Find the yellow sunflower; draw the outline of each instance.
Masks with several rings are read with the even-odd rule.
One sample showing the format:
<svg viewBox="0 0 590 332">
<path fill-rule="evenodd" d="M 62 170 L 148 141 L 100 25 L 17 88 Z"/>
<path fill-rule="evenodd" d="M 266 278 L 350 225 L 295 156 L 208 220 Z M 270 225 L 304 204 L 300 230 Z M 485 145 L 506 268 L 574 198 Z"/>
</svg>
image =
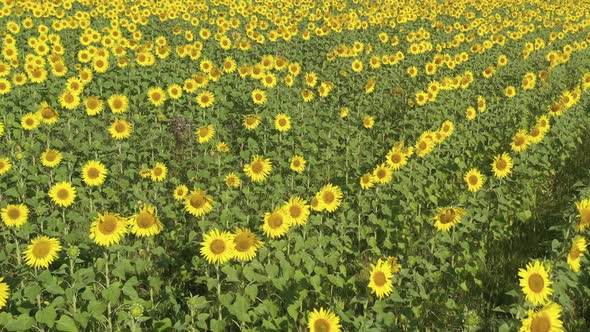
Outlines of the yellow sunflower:
<svg viewBox="0 0 590 332">
<path fill-rule="evenodd" d="M 93 240 L 97 244 L 101 246 L 110 246 L 119 243 L 127 231 L 128 227 L 128 221 L 117 214 L 106 212 L 102 214 L 98 213 L 97 218 L 91 223 L 89 238 Z"/>
<path fill-rule="evenodd" d="M 23 129 L 27 130 L 31 130 L 36 128 L 40 125 L 41 121 L 37 113 L 26 113 L 21 119 L 21 125 Z"/>
<path fill-rule="evenodd" d="M 294 172 L 301 173 L 305 170 L 306 165 L 306 161 L 303 156 L 295 155 L 291 158 L 290 163 L 290 169 L 294 171 Z"/>
<path fill-rule="evenodd" d="M 1 216 L 2 220 L 6 226 L 11 227 L 19 227 L 26 223 L 28 219 L 29 210 L 27 206 L 23 204 L 16 205 L 14 204 L 10 204 L 1 210 Z"/>
<path fill-rule="evenodd" d="M 47 149 L 46 151 L 42 153 L 41 158 L 41 162 L 44 166 L 52 168 L 57 166 L 61 161 L 63 157 L 61 152 L 57 150 L 51 149 Z"/>
<path fill-rule="evenodd" d="M 199 144 L 203 144 L 209 142 L 214 136 L 216 131 L 213 125 L 209 125 L 198 128 L 196 131 L 195 134 Z"/>
<path fill-rule="evenodd" d="M 229 173 L 224 179 L 224 181 L 228 187 L 235 188 L 239 187 L 241 183 L 241 181 L 239 177 L 234 173 L 232 172 L 233 173 Z"/>
<path fill-rule="evenodd" d="M 577 237 L 573 242 L 569 252 L 567 256 L 567 262 L 573 272 L 579 272 L 580 268 L 580 263 L 581 257 L 583 257 L 585 252 L 587 248 L 587 244 L 584 237 Z"/>
<path fill-rule="evenodd" d="M 475 192 L 481 189 L 485 181 L 485 177 L 475 168 L 473 168 L 467 172 L 464 177 L 464 180 L 468 186 L 468 190 L 471 192 Z"/>
<path fill-rule="evenodd" d="M 319 204 L 321 205 L 321 209 L 330 212 L 334 212 L 340 207 L 343 194 L 339 186 L 335 186 L 330 183 L 321 188 L 321 189 L 318 193 Z"/>
<path fill-rule="evenodd" d="M 319 310 L 315 309 L 309 314 L 308 319 L 308 328 L 310 332 L 341 332 L 340 318 L 336 315 L 329 309 L 320 308 Z"/>
<path fill-rule="evenodd" d="M 0 158 L 0 175 L 2 175 L 9 171 L 12 167 L 12 164 L 8 158 Z"/>
<path fill-rule="evenodd" d="M 181 86 L 177 84 L 172 84 L 167 88 L 167 92 L 171 99 L 178 99 L 182 97 L 182 91 L 183 91 Z"/>
<path fill-rule="evenodd" d="M 188 192 L 188 187 L 185 185 L 179 185 L 174 189 L 174 193 L 173 195 L 175 200 L 180 201 L 184 200 L 185 199 Z"/>
<path fill-rule="evenodd" d="M 304 225 L 307 221 L 310 213 L 309 208 L 307 201 L 299 197 L 295 196 L 290 198 L 288 202 L 283 206 L 285 213 L 289 219 L 289 223 L 296 225 Z"/>
<path fill-rule="evenodd" d="M 32 240 L 30 244 L 24 252 L 25 262 L 28 265 L 35 268 L 47 268 L 57 257 L 62 248 L 58 239 L 54 238 L 50 238 L 46 236 L 39 236 Z"/>
<path fill-rule="evenodd" d="M 234 235 L 229 232 L 224 231 L 220 232 L 218 229 L 213 229 L 204 235 L 204 239 L 201 243 L 200 254 L 211 264 L 222 264 L 228 261 L 234 257 L 235 250 L 234 246 Z"/>
<path fill-rule="evenodd" d="M 56 205 L 63 207 L 67 207 L 73 204 L 76 197 L 76 191 L 74 187 L 69 182 L 63 181 L 57 183 L 53 186 L 51 188 L 49 192 L 49 196 Z"/>
<path fill-rule="evenodd" d="M 79 105 L 81 101 L 79 96 L 80 95 L 70 90 L 66 90 L 60 96 L 58 101 L 59 101 L 60 106 L 64 108 L 69 110 L 73 110 Z"/>
<path fill-rule="evenodd" d="M 254 104 L 259 105 L 266 103 L 267 99 L 266 92 L 262 90 L 258 89 L 254 89 L 251 95 Z"/>
<path fill-rule="evenodd" d="M 263 219 L 263 224 L 262 229 L 266 236 L 273 238 L 277 238 L 282 236 L 287 233 L 291 225 L 290 220 L 286 213 L 282 207 L 276 207 L 273 212 L 266 212 Z"/>
<path fill-rule="evenodd" d="M 368 286 L 371 289 L 371 293 L 375 293 L 378 298 L 382 298 L 389 295 L 393 291 L 392 278 L 393 277 L 392 268 L 388 261 L 383 261 L 379 259 L 376 265 L 371 264 L 371 268 L 370 279 Z"/>
<path fill-rule="evenodd" d="M 208 195 L 203 191 L 199 189 L 191 192 L 185 199 L 185 210 L 192 215 L 196 217 L 202 216 L 212 211 L 213 207 L 212 204 L 213 200 L 211 196 Z"/>
<path fill-rule="evenodd" d="M 120 95 L 116 94 L 117 95 L 112 95 L 108 100 L 108 104 L 112 112 L 112 113 L 119 114 L 127 112 L 129 103 L 128 98 L 128 97 L 124 95 Z"/>
<path fill-rule="evenodd" d="M 129 122 L 125 121 L 127 120 L 117 119 L 111 125 L 109 129 L 109 133 L 111 134 L 111 137 L 117 140 L 121 140 L 130 137 L 130 136 L 132 132 L 132 126 Z"/>
<path fill-rule="evenodd" d="M 265 180 L 272 170 L 272 164 L 270 159 L 261 157 L 262 156 L 255 155 L 250 163 L 245 165 L 243 169 L 246 175 L 254 182 L 261 182 Z"/>
<path fill-rule="evenodd" d="M 150 176 L 153 182 L 154 181 L 160 182 L 164 180 L 166 178 L 168 169 L 167 168 L 165 164 L 157 161 L 155 165 L 151 170 Z"/>
<path fill-rule="evenodd" d="M 374 186 L 375 182 L 375 179 L 373 173 L 369 172 L 367 173 L 365 173 L 360 179 L 360 184 L 361 188 L 365 190 L 370 188 Z"/>
<path fill-rule="evenodd" d="M 256 255 L 257 250 L 262 247 L 264 243 L 256 238 L 256 235 L 246 228 L 236 228 L 233 234 L 233 239 L 235 251 L 234 252 L 234 258 L 240 261 L 249 261 L 253 259 Z"/>
<path fill-rule="evenodd" d="M 89 186 L 99 186 L 103 184 L 106 178 L 107 172 L 108 174 L 106 167 L 100 161 L 92 160 L 86 163 L 82 168 L 82 178 L 85 184 Z"/>
<path fill-rule="evenodd" d="M 584 199 L 576 202 L 576 207 L 578 211 L 578 216 L 580 220 L 576 226 L 576 231 L 580 232 L 584 231 L 586 228 L 590 227 L 590 199 Z M 1 170 L 0 173 L 1 175 Z"/>
<path fill-rule="evenodd" d="M 201 108 L 207 108 L 213 105 L 215 98 L 214 94 L 208 91 L 204 91 L 197 95 L 196 100 L 198 104 Z"/>
<path fill-rule="evenodd" d="M 158 107 L 162 105 L 163 105 L 166 100 L 166 95 L 163 89 L 159 87 L 153 87 L 148 89 L 148 99 L 154 106 Z"/>
<path fill-rule="evenodd" d="M 5 307 L 10 294 L 10 290 L 9 286 L 5 283 L 2 281 L 4 280 L 3 277 L 0 277 L 0 310 L 1 310 Z"/>
<path fill-rule="evenodd" d="M 524 293 L 527 300 L 536 306 L 545 304 L 548 300 L 548 298 L 553 292 L 551 288 L 552 281 L 548 278 L 549 268 L 547 270 L 538 260 L 533 263 L 528 263 L 525 269 L 519 269 L 520 285 Z"/>
<path fill-rule="evenodd" d="M 495 157 L 492 165 L 492 169 L 495 176 L 499 178 L 504 178 L 508 176 L 511 172 L 513 165 L 512 159 L 508 153 L 503 153 Z"/>
<path fill-rule="evenodd" d="M 55 111 L 53 107 L 52 107 L 45 101 L 40 103 L 37 114 L 38 113 L 39 114 L 42 122 L 46 124 L 51 125 L 57 122 L 59 118 L 59 114 Z"/>
<path fill-rule="evenodd" d="M 450 207 L 446 208 L 438 208 L 437 213 L 433 218 L 434 225 L 438 230 L 443 231 L 447 231 L 454 226 L 460 222 L 462 218 L 465 213 L 464 209 L 456 207 Z"/>
<path fill-rule="evenodd" d="M 516 133 L 512 139 L 511 147 L 513 151 L 517 152 L 521 152 L 527 149 L 527 148 L 530 143 L 528 135 L 526 130 L 521 130 Z"/>
<path fill-rule="evenodd" d="M 285 132 L 289 130 L 291 127 L 290 117 L 287 115 L 283 113 L 279 114 L 275 117 L 274 125 L 275 123 L 275 129 L 281 132 Z"/>
<path fill-rule="evenodd" d="M 386 162 L 393 171 L 399 170 L 407 164 L 407 156 L 402 153 L 401 148 L 400 146 L 394 146 L 393 148 L 389 150 L 388 154 L 386 156 Z"/>
<path fill-rule="evenodd" d="M 373 174 L 373 179 L 375 183 L 384 184 L 391 182 L 393 178 L 393 172 L 392 168 L 385 163 L 381 163 L 383 164 L 379 165 L 374 169 Z"/>
<path fill-rule="evenodd" d="M 155 213 L 155 207 L 150 205 L 146 205 L 136 214 L 129 218 L 130 232 L 140 237 L 153 236 L 158 234 L 163 230 L 163 225 L 160 220 Z"/>
<path fill-rule="evenodd" d="M 523 319 L 521 329 L 520 327 L 519 332 L 564 332 L 563 323 L 560 319 L 561 311 L 561 307 L 555 303 L 549 303 L 540 310 L 535 312 L 534 310 L 528 310 L 528 318 Z"/>
<path fill-rule="evenodd" d="M 243 125 L 246 129 L 251 130 L 252 130 L 258 127 L 261 121 L 261 120 L 260 116 L 253 114 L 249 115 L 246 115 L 244 118 Z"/>
<path fill-rule="evenodd" d="M 104 103 L 102 99 L 100 97 L 94 96 L 90 96 L 84 100 L 84 104 L 86 108 L 86 114 L 90 116 L 94 116 L 99 114 L 103 111 L 104 107 Z"/>
<path fill-rule="evenodd" d="M 373 127 L 375 122 L 374 118 L 372 116 L 368 115 L 365 115 L 363 119 L 363 127 L 366 127 L 364 128 L 369 129 Z"/>
</svg>

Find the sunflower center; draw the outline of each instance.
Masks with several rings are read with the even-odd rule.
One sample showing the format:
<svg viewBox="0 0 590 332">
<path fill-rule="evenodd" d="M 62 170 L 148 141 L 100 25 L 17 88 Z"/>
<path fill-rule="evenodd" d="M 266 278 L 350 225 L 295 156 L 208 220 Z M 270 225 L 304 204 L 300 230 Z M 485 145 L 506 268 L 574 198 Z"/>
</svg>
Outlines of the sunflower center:
<svg viewBox="0 0 590 332">
<path fill-rule="evenodd" d="M 576 259 L 580 256 L 581 252 L 579 248 L 577 247 L 576 247 L 571 250 L 569 256 L 570 254 L 571 259 L 575 260 Z"/>
<path fill-rule="evenodd" d="M 191 197 L 190 202 L 191 206 L 197 209 L 199 209 L 203 207 L 205 205 L 206 201 L 202 194 L 196 194 Z"/>
<path fill-rule="evenodd" d="M 62 188 L 57 191 L 57 198 L 61 200 L 65 200 L 68 199 L 69 195 L 70 195 L 68 190 L 64 188 Z"/>
<path fill-rule="evenodd" d="M 245 252 L 249 250 L 254 244 L 254 239 L 249 235 L 245 233 L 240 233 L 242 234 L 237 235 L 234 240 L 236 250 L 241 252 Z"/>
<path fill-rule="evenodd" d="M 478 177 L 475 175 L 471 175 L 468 180 L 470 185 L 477 185 L 478 181 Z"/>
<path fill-rule="evenodd" d="M 283 217 L 278 213 L 273 213 L 269 218 L 268 222 L 270 227 L 274 229 L 276 229 L 282 226 L 283 222 Z"/>
<path fill-rule="evenodd" d="M 98 225 L 99 230 L 101 234 L 108 235 L 113 234 L 117 228 L 118 223 L 117 218 L 111 215 L 105 215 L 100 221 Z"/>
<path fill-rule="evenodd" d="M 582 209 L 580 212 L 580 220 L 582 224 L 590 223 L 590 209 Z"/>
<path fill-rule="evenodd" d="M 206 126 L 205 128 L 201 128 L 199 131 L 199 136 L 201 137 L 205 137 L 209 134 L 209 130 Z"/>
<path fill-rule="evenodd" d="M 423 141 L 422 141 L 418 144 L 418 148 L 421 150 L 425 150 L 427 146 L 427 144 Z"/>
<path fill-rule="evenodd" d="M 57 157 L 57 153 L 55 151 L 51 150 L 49 150 L 46 154 L 45 159 L 50 162 L 54 161 Z"/>
<path fill-rule="evenodd" d="M 514 143 L 516 146 L 520 146 L 524 144 L 525 142 L 525 138 L 522 136 L 517 137 L 514 141 Z"/>
<path fill-rule="evenodd" d="M 262 100 L 262 95 L 260 94 L 256 94 L 255 97 L 256 100 Z"/>
<path fill-rule="evenodd" d="M 379 179 L 384 179 L 387 174 L 387 172 L 383 169 L 379 169 L 376 174 Z"/>
<path fill-rule="evenodd" d="M 68 103 L 72 103 L 74 100 L 74 99 L 73 95 L 68 93 L 64 98 L 64 101 Z"/>
<path fill-rule="evenodd" d="M 154 175 L 157 176 L 161 176 L 163 172 L 163 169 L 159 167 L 155 167 L 154 170 Z"/>
<path fill-rule="evenodd" d="M 293 166 L 295 167 L 299 167 L 300 165 L 300 161 L 298 160 L 294 160 L 293 162 Z"/>
<path fill-rule="evenodd" d="M 248 117 L 246 120 L 246 124 L 248 125 L 252 125 L 255 123 L 256 119 L 253 117 Z"/>
<path fill-rule="evenodd" d="M 151 214 L 147 212 L 141 212 L 137 217 L 136 221 L 138 226 L 141 228 L 145 228 L 143 229 L 149 228 L 152 226 L 156 223 L 155 217 Z"/>
<path fill-rule="evenodd" d="M 93 167 L 92 167 L 88 169 L 87 174 L 88 178 L 92 179 L 96 179 L 100 176 L 100 172 L 97 168 Z"/>
<path fill-rule="evenodd" d="M 9 219 L 14 220 L 18 219 L 20 216 L 20 211 L 18 208 L 12 207 L 8 209 L 7 214 L 9 218 Z"/>
<path fill-rule="evenodd" d="M 335 195 L 334 193 L 330 191 L 327 191 L 323 193 L 322 198 L 325 203 L 332 203 L 335 199 Z"/>
<path fill-rule="evenodd" d="M 378 271 L 373 274 L 373 280 L 375 284 L 379 287 L 380 287 L 384 286 L 386 282 L 386 278 L 385 274 L 382 271 Z"/>
<path fill-rule="evenodd" d="M 331 326 L 329 321 L 325 319 L 320 318 L 315 321 L 314 326 L 315 331 L 322 332 L 328 332 L 331 330 Z"/>
<path fill-rule="evenodd" d="M 391 157 L 390 159 L 392 163 L 397 164 L 397 163 L 401 162 L 402 158 L 400 154 L 398 153 L 394 153 Z"/>
<path fill-rule="evenodd" d="M 541 292 L 544 288 L 544 278 L 537 273 L 533 273 L 535 274 L 530 275 L 528 279 L 528 283 L 529 287 L 533 292 L 537 293 Z"/>
<path fill-rule="evenodd" d="M 31 118 L 27 118 L 26 121 L 25 121 L 28 126 L 32 126 L 34 124 L 34 120 Z"/>
<path fill-rule="evenodd" d="M 544 314 L 534 317 L 531 323 L 531 327 L 530 331 L 533 332 L 549 332 L 551 329 L 551 322 L 549 318 Z"/>
<path fill-rule="evenodd" d="M 87 104 L 88 108 L 92 109 L 96 109 L 98 106 L 98 100 L 94 98 L 90 98 L 92 99 L 89 99 Z"/>
<path fill-rule="evenodd" d="M 176 193 L 177 193 L 178 196 L 182 196 L 184 195 L 184 191 L 181 187 L 180 189 L 178 189 Z"/>
<path fill-rule="evenodd" d="M 507 167 L 507 163 L 506 160 L 502 159 L 499 159 L 496 164 L 496 168 L 499 170 L 503 170 Z"/>
<path fill-rule="evenodd" d="M 156 92 L 155 91 L 152 95 L 152 99 L 155 101 L 159 101 L 161 97 L 160 93 Z"/>
<path fill-rule="evenodd" d="M 118 122 L 115 126 L 115 131 L 117 131 L 119 133 L 123 133 L 126 129 L 127 128 L 125 124 L 121 122 Z"/>
<path fill-rule="evenodd" d="M 286 119 L 279 119 L 279 121 L 278 122 L 281 127 L 282 127 L 286 126 L 287 122 Z"/>
<path fill-rule="evenodd" d="M 226 247 L 224 240 L 216 239 L 210 244 L 210 250 L 216 255 L 222 254 L 225 251 Z"/>
<path fill-rule="evenodd" d="M 209 96 L 205 95 L 201 96 L 201 102 L 203 103 L 207 103 L 209 100 Z"/>
<path fill-rule="evenodd" d="M 55 112 L 50 108 L 48 107 L 46 107 L 42 109 L 41 114 L 44 119 L 50 119 L 54 117 L 55 116 Z"/>
<path fill-rule="evenodd" d="M 302 214 L 302 210 L 300 206 L 296 205 L 292 205 L 289 209 L 289 214 L 290 212 L 291 217 L 296 218 L 297 218 Z"/>
<path fill-rule="evenodd" d="M 455 219 L 456 215 L 455 211 L 451 209 L 452 210 L 448 210 L 440 216 L 440 223 L 445 224 L 451 223 L 454 219 Z"/>
<path fill-rule="evenodd" d="M 262 162 L 257 160 L 258 161 L 254 161 L 251 166 L 252 171 L 254 174 L 258 174 L 262 173 L 263 169 L 263 165 Z"/>
<path fill-rule="evenodd" d="M 44 240 L 43 240 L 36 242 L 32 249 L 32 254 L 35 258 L 40 259 L 44 258 L 50 253 L 51 249 L 51 242 Z"/>
<path fill-rule="evenodd" d="M 113 102 L 113 107 L 117 109 L 122 108 L 123 104 L 123 102 L 119 99 L 115 99 Z"/>
</svg>

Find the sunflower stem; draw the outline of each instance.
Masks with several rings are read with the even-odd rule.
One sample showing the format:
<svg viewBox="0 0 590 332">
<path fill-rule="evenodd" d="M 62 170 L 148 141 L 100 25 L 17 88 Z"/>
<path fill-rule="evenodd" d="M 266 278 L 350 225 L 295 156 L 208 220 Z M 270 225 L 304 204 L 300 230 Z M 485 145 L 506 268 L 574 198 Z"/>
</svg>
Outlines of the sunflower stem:
<svg viewBox="0 0 590 332">
<path fill-rule="evenodd" d="M 20 268 L 21 265 L 21 254 L 19 242 L 18 238 L 16 236 L 16 231 L 15 229 L 14 237 L 16 241 L 15 240 L 16 248 L 16 253 L 17 263 Z"/>
<path fill-rule="evenodd" d="M 108 252 L 105 251 L 105 276 L 106 286 L 107 290 L 110 286 L 109 267 L 109 256 Z M 108 325 L 108 331 L 113 331 L 113 329 L 111 317 L 111 313 L 112 309 L 110 300 L 109 302 L 108 300 L 106 317 Z"/>
<path fill-rule="evenodd" d="M 219 266 L 220 265 L 216 264 L 216 270 L 217 290 L 217 297 L 219 302 L 218 311 L 218 320 L 222 321 L 222 307 L 220 299 L 221 293 L 220 275 L 219 270 Z"/>
</svg>

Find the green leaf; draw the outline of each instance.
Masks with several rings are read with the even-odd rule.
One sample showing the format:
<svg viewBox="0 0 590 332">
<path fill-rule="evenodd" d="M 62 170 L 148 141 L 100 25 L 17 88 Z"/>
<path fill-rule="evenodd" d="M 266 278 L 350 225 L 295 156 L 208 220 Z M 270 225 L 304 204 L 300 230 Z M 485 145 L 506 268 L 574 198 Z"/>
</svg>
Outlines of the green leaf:
<svg viewBox="0 0 590 332">
<path fill-rule="evenodd" d="M 51 306 L 46 307 L 40 310 L 35 314 L 35 318 L 37 322 L 44 324 L 45 324 L 50 327 L 53 327 L 56 319 L 57 315 L 55 308 Z"/>
<path fill-rule="evenodd" d="M 74 320 L 69 316 L 64 314 L 60 318 L 56 323 L 56 326 L 57 330 L 67 332 L 77 332 L 79 328 L 77 328 Z"/>
</svg>

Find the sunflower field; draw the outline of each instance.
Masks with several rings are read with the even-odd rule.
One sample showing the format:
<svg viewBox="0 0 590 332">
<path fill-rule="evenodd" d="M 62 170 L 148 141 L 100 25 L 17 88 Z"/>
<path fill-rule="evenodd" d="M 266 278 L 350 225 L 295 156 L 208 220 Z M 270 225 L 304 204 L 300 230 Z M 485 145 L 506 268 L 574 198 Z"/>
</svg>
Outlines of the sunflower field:
<svg viewBox="0 0 590 332">
<path fill-rule="evenodd" d="M 0 0 L 0 331 L 514 331 L 549 332 L 590 330 L 590 264 L 587 253 L 590 219 L 590 5 L 587 1 L 501 0 Z"/>
</svg>

